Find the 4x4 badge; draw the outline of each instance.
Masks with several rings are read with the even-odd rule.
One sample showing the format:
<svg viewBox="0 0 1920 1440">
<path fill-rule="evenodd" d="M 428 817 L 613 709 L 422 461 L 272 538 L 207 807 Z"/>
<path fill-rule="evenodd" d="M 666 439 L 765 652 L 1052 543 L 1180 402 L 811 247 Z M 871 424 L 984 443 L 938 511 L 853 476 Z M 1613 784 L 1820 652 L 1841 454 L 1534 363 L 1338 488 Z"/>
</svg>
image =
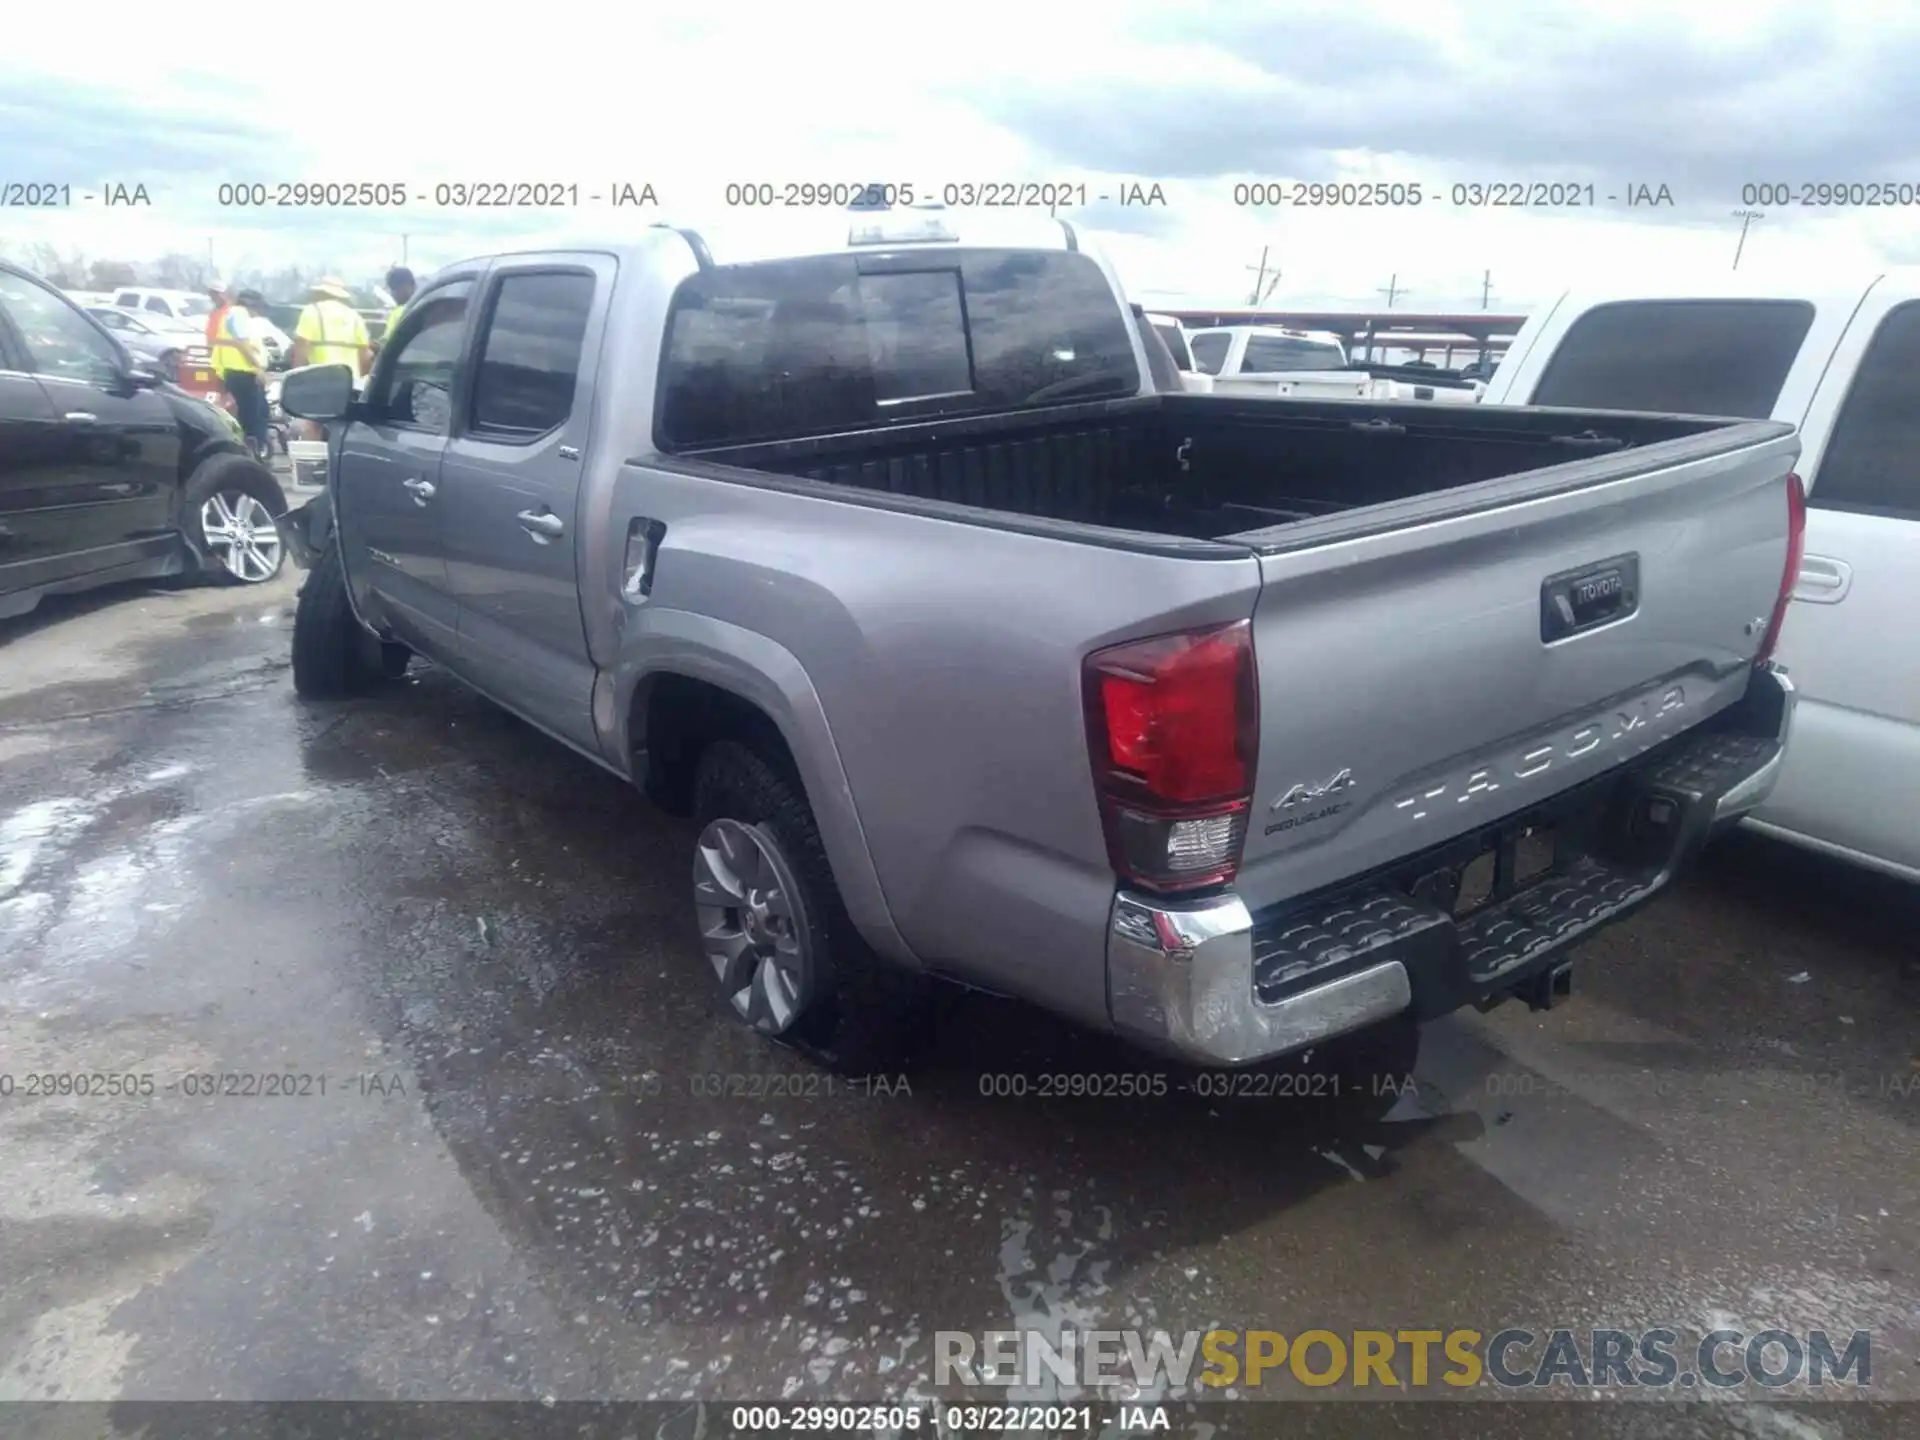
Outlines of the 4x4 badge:
<svg viewBox="0 0 1920 1440">
<path fill-rule="evenodd" d="M 1273 802 L 1270 809 L 1276 811 L 1319 800 L 1352 788 L 1356 783 L 1350 769 L 1344 768 L 1327 780 L 1319 785 L 1297 784 Z"/>
</svg>

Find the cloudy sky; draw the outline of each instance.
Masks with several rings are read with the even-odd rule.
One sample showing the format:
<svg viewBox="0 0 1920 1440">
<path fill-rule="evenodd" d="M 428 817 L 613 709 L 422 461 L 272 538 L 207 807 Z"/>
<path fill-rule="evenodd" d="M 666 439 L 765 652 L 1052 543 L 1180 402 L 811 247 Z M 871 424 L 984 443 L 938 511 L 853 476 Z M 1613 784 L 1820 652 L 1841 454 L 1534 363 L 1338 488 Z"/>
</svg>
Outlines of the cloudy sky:
<svg viewBox="0 0 1920 1440">
<path fill-rule="evenodd" d="M 818 0 L 796 5 L 390 5 L 385 28 L 346 8 L 259 3 L 211 8 L 107 3 L 19 6 L 0 54 L 0 182 L 71 183 L 72 209 L 0 209 L 0 248 L 48 241 L 91 258 L 150 259 L 170 250 L 213 255 L 222 270 L 304 264 L 367 276 L 406 253 L 418 269 L 510 242 L 618 234 L 659 218 L 702 226 L 783 221 L 725 208 L 728 181 L 1065 182 L 1089 191 L 1077 224 L 1099 236 L 1141 299 L 1242 303 L 1264 245 L 1283 271 L 1273 304 L 1375 306 L 1393 280 L 1406 310 L 1477 308 L 1490 270 L 1492 309 L 1521 310 L 1570 279 L 1665 280 L 1688 270 L 1724 274 L 1732 261 L 1745 184 L 1878 183 L 1920 188 L 1920 7 L 1902 4 L 1565 3 L 1543 0 L 1137 3 L 1133 0 L 974 0 L 957 7 Z M 1830 272 L 1920 260 L 1920 203 L 1887 210 L 1769 203 L 1747 242 L 1742 272 Z M 220 206 L 222 182 L 392 182 L 415 192 L 405 209 L 267 211 Z M 1235 185 L 1272 181 L 1418 183 L 1418 208 L 1236 207 Z M 435 184 L 501 180 L 577 183 L 576 209 L 466 212 L 431 203 Z M 1593 207 L 1497 210 L 1452 204 L 1453 186 L 1516 182 L 1593 186 Z M 655 187 L 659 211 L 621 211 L 586 198 L 622 182 Z M 77 198 L 113 182 L 147 186 L 150 209 L 107 209 Z M 1095 202 L 1130 183 L 1162 187 L 1163 208 Z M 1641 186 L 1671 193 L 1671 208 L 1628 208 L 1624 197 Z"/>
</svg>

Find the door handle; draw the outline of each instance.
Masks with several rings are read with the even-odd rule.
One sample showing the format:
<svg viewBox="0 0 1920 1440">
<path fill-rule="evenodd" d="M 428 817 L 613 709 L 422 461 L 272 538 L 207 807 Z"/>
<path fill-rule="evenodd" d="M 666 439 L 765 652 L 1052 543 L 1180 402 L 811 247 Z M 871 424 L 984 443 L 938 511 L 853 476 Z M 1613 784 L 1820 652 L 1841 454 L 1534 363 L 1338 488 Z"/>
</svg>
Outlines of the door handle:
<svg viewBox="0 0 1920 1440">
<path fill-rule="evenodd" d="M 564 533 L 566 524 L 560 516 L 550 511 L 528 511 L 519 512 L 517 518 L 522 528 L 538 543 L 547 544 Z"/>
<path fill-rule="evenodd" d="M 69 411 L 63 416 L 66 421 L 78 423 L 96 423 L 98 419 L 97 415 L 91 412 L 79 411 Z"/>
<path fill-rule="evenodd" d="M 414 478 L 402 482 L 412 495 L 417 506 L 423 507 L 436 495 L 436 488 L 433 483 L 422 479 Z"/>
<path fill-rule="evenodd" d="M 1791 598 L 1812 603 L 1837 604 L 1850 590 L 1852 575 L 1851 566 L 1846 562 L 1808 554 L 1803 557 Z"/>
</svg>

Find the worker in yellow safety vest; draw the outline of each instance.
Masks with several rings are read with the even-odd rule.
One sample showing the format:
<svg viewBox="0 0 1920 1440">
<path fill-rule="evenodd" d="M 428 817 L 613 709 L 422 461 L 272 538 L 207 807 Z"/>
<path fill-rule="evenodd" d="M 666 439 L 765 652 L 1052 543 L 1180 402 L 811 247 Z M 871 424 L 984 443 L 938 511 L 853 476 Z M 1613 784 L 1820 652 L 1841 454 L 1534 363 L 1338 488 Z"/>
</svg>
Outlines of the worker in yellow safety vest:
<svg viewBox="0 0 1920 1440">
<path fill-rule="evenodd" d="M 215 280 L 207 286 L 215 304 L 206 325 L 210 362 L 230 398 L 247 441 L 257 457 L 266 458 L 269 407 L 265 396 L 263 372 L 268 368 L 268 359 L 258 338 L 253 319 L 254 313 L 264 313 L 265 303 L 254 291 L 245 291 L 230 301 L 225 281 Z"/>
<path fill-rule="evenodd" d="M 376 354 L 385 347 L 387 342 L 394 334 L 404 312 L 416 292 L 417 284 L 413 272 L 405 266 L 395 266 L 386 273 L 386 287 L 395 302 L 388 314 L 380 339 L 375 346 Z"/>
<path fill-rule="evenodd" d="M 219 333 L 231 302 L 228 281 L 217 277 L 208 279 L 205 287 L 213 308 L 206 319 L 205 338 L 212 359 L 211 363 L 217 374 L 219 370 Z"/>
<path fill-rule="evenodd" d="M 352 295 L 343 282 L 336 277 L 325 277 L 312 286 L 312 300 L 298 316 L 291 356 L 292 366 L 346 364 L 352 371 L 356 387 L 370 369 L 371 345 L 365 321 L 351 305 Z M 309 425 L 309 438 L 319 438 L 324 431 Z"/>
</svg>

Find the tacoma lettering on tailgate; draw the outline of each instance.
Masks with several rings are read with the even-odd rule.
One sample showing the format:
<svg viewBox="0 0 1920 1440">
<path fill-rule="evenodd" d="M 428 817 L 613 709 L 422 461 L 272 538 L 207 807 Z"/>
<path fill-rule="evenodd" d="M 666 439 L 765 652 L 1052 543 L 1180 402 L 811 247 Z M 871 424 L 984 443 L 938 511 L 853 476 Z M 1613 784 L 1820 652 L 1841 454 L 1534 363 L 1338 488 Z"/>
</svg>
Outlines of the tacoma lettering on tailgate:
<svg viewBox="0 0 1920 1440">
<path fill-rule="evenodd" d="M 1436 813 L 1457 813 L 1453 808 L 1497 795 L 1507 783 L 1534 779 L 1553 769 L 1630 739 L 1632 750 L 1645 749 L 1672 729 L 1671 717 L 1686 707 L 1687 699 L 1683 686 L 1673 685 L 1661 692 L 1610 709 L 1546 741 L 1530 744 L 1524 751 L 1493 764 L 1480 766 L 1464 777 L 1428 787 L 1395 802 L 1394 808 L 1416 823 Z"/>
</svg>

